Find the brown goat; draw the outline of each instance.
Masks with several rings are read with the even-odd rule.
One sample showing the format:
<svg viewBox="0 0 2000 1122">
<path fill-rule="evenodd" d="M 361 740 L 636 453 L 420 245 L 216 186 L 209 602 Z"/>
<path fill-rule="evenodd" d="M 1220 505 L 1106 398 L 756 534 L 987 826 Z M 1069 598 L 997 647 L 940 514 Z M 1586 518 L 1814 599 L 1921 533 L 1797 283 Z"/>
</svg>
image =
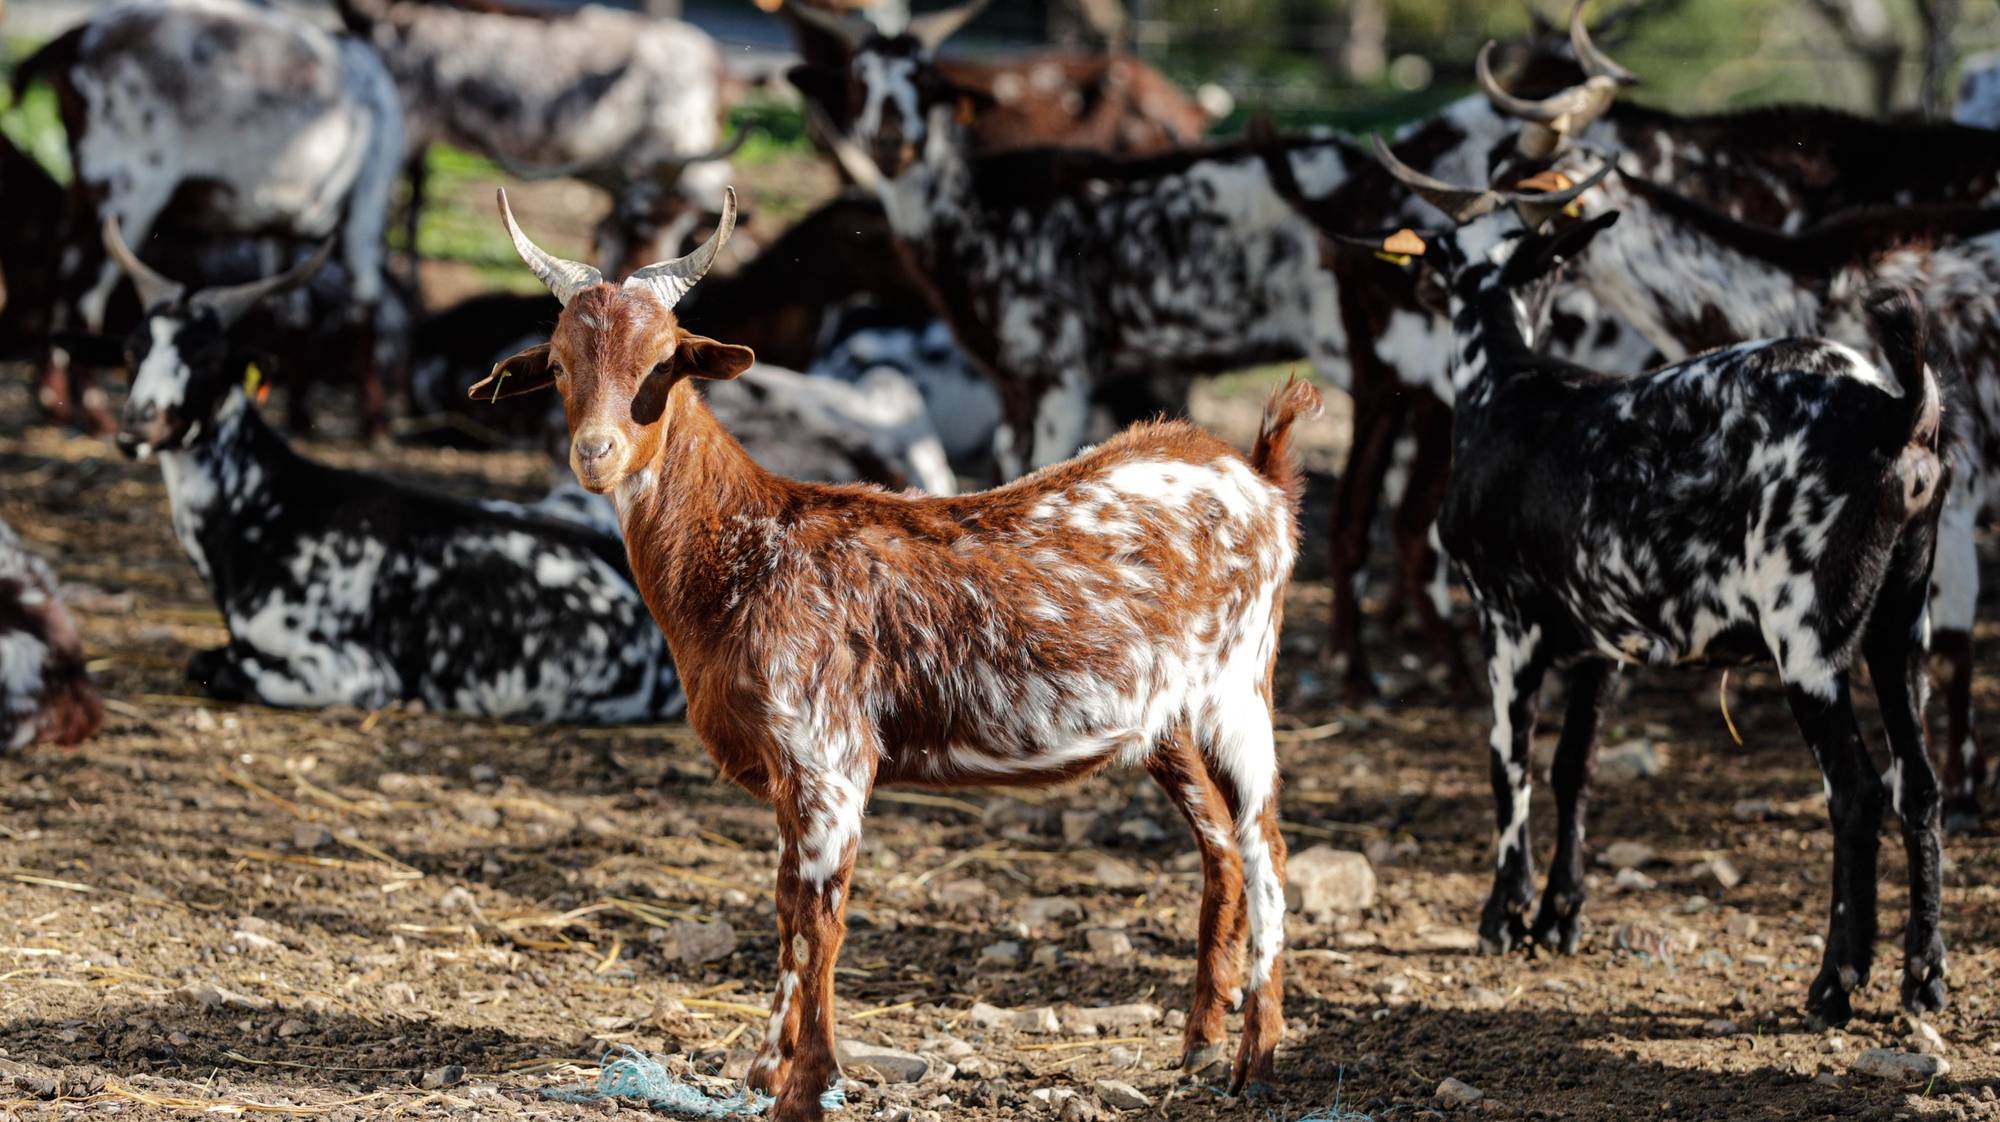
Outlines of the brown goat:
<svg viewBox="0 0 2000 1122">
<path fill-rule="evenodd" d="M 768 1032 L 749 1076 L 753 1087 L 775 1093 L 778 1122 L 820 1118 L 819 1097 L 835 1074 L 831 987 L 864 809 L 876 784 L 1046 786 L 1078 779 L 1113 763 L 1145 766 L 1190 821 L 1205 869 L 1196 976 L 1183 1060 L 1201 1068 L 1220 1055 L 1225 1005 L 1245 997 L 1245 1027 L 1232 1074 L 1236 1085 L 1269 1079 L 1282 1026 L 1283 842 L 1278 826 L 1270 685 L 1285 589 L 1295 556 L 1301 473 L 1288 448 L 1291 423 L 1320 404 L 1312 386 L 1293 382 L 1273 397 L 1249 457 L 1186 422 L 1139 425 L 1078 457 L 989 492 L 947 499 L 794 481 L 762 471 L 709 413 L 692 379 L 735 377 L 752 363 L 751 351 L 681 329 L 672 308 L 711 264 L 734 219 L 732 191 L 716 233 L 697 251 L 610 285 L 593 268 L 547 255 L 517 228 L 502 193 L 501 211 L 520 255 L 565 305 L 550 342 L 502 362 L 473 395 L 557 387 L 572 431 L 571 465 L 586 489 L 615 496 L 634 572 L 684 678 L 690 721 L 724 775 L 775 806 L 782 843 L 777 892 L 781 971 Z M 1247 986 L 1234 958 L 1248 926 Z"/>
</svg>

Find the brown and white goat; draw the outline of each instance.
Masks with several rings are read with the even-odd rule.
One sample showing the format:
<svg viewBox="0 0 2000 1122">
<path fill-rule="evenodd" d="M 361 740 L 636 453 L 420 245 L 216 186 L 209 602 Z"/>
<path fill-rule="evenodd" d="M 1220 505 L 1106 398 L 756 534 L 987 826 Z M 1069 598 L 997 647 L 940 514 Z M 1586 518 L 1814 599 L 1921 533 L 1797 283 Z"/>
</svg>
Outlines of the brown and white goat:
<svg viewBox="0 0 2000 1122">
<path fill-rule="evenodd" d="M 683 330 L 672 309 L 711 264 L 735 217 L 731 191 L 717 232 L 697 251 L 609 284 L 591 267 L 549 256 L 519 231 L 501 193 L 501 212 L 520 255 L 565 305 L 550 342 L 509 359 L 470 392 L 480 397 L 556 385 L 572 432 L 571 466 L 586 489 L 615 496 L 635 575 L 684 677 L 691 722 L 724 775 L 775 806 L 782 842 L 777 891 L 781 970 L 769 1028 L 749 1080 L 777 1095 L 776 1120 L 818 1119 L 820 1095 L 835 1074 L 831 989 L 864 809 L 876 784 L 1045 786 L 1075 780 L 1113 763 L 1145 766 L 1189 819 L 1205 868 L 1197 969 L 1183 1059 L 1204 1066 L 1220 1052 L 1225 1004 L 1245 995 L 1245 1027 L 1233 1071 L 1236 1086 L 1269 1078 L 1281 1029 L 1284 842 L 1278 830 L 1270 684 L 1285 589 L 1295 557 L 1301 472 L 1288 449 L 1292 422 L 1319 405 L 1315 389 L 1295 382 L 1274 396 L 1249 457 L 1185 422 L 1138 425 L 1081 456 L 989 492 L 944 499 L 790 480 L 761 470 L 710 414 L 693 380 L 734 378 L 752 364 L 752 351 Z M 1248 984 L 1233 958 L 1248 921 Z"/>
</svg>

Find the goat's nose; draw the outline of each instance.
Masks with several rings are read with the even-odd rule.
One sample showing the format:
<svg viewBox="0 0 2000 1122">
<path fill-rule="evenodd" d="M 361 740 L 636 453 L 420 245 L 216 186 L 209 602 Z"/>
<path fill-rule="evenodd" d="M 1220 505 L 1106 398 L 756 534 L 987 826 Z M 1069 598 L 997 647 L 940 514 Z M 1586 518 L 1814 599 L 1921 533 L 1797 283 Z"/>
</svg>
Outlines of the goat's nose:
<svg viewBox="0 0 2000 1122">
<path fill-rule="evenodd" d="M 597 433 L 586 433 L 574 438 L 573 449 L 579 459 L 586 462 L 594 462 L 601 459 L 610 453 L 613 443 L 609 434 Z"/>
</svg>

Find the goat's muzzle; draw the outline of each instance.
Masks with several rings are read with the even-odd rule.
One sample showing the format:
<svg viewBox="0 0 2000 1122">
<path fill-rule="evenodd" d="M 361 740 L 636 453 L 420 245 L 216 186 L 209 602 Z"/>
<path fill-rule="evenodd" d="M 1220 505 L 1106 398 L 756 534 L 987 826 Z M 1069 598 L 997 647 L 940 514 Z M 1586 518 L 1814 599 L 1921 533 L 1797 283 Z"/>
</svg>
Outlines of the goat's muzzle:
<svg viewBox="0 0 2000 1122">
<path fill-rule="evenodd" d="M 586 490 L 601 494 L 608 491 L 616 484 L 615 469 L 623 459 L 623 442 L 617 434 L 603 429 L 589 429 L 577 433 L 572 439 L 570 453 L 571 466 L 580 483 Z"/>
<path fill-rule="evenodd" d="M 116 446 L 129 459 L 142 460 L 150 457 L 153 452 L 165 450 L 176 437 L 176 427 L 171 417 L 156 404 L 150 402 L 143 405 L 128 405 L 123 414 L 119 430 L 115 437 Z"/>
</svg>

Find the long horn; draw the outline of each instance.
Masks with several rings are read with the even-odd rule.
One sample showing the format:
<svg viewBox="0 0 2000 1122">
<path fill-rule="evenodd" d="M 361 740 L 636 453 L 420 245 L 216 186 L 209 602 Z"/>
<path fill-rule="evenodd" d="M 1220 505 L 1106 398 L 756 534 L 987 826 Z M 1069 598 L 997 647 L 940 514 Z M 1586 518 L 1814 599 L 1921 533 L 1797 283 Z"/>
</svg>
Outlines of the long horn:
<svg viewBox="0 0 2000 1122">
<path fill-rule="evenodd" d="M 677 170 L 692 164 L 711 161 L 728 159 L 743 147 L 749 137 L 754 130 L 754 126 L 747 126 L 738 129 L 732 137 L 721 146 L 705 152 L 700 152 L 684 156 L 675 156 L 663 163 L 663 167 L 669 166 Z"/>
<path fill-rule="evenodd" d="M 1412 168 L 1400 161 L 1378 133 L 1371 137 L 1375 158 L 1393 176 L 1412 190 L 1416 195 L 1445 213 L 1455 222 L 1461 225 L 1489 212 L 1504 201 L 1503 196 L 1489 189 L 1475 189 L 1459 187 L 1434 178 Z"/>
<path fill-rule="evenodd" d="M 1618 86 L 1632 86 L 1640 83 L 1638 76 L 1611 59 L 1595 45 L 1583 16 L 1588 0 L 1576 0 L 1571 12 L 1569 32 L 1573 50 L 1586 75 L 1593 78 L 1608 78 Z"/>
<path fill-rule="evenodd" d="M 1567 107 L 1557 104 L 1565 95 L 1561 94 L 1539 101 L 1529 100 L 1515 96 L 1503 88 L 1493 75 L 1490 65 L 1490 57 L 1497 44 L 1490 39 L 1480 48 L 1475 61 L 1476 80 L 1491 104 L 1502 113 L 1523 120 L 1546 124 L 1555 121 L 1568 111 Z"/>
<path fill-rule="evenodd" d="M 279 274 L 243 284 L 198 290 L 190 299 L 190 305 L 210 309 L 225 328 L 239 319 L 265 297 L 297 286 L 305 282 L 322 267 L 332 254 L 333 239 L 324 240 L 309 259 Z"/>
<path fill-rule="evenodd" d="M 849 53 L 857 51 L 870 35 L 870 29 L 845 14 L 835 14 L 796 0 L 785 0 L 784 7 L 798 19 L 834 37 L 841 42 Z"/>
<path fill-rule="evenodd" d="M 624 282 L 623 287 L 650 289 L 667 309 L 672 309 L 711 268 L 721 247 L 733 232 L 737 210 L 736 195 L 733 187 L 726 187 L 722 214 L 715 230 L 704 244 L 687 255 L 647 266 L 631 274 Z"/>
<path fill-rule="evenodd" d="M 515 221 L 504 187 L 497 190 L 498 205 L 507 231 L 518 253 L 534 275 L 544 283 L 565 307 L 578 292 L 602 282 L 602 274 L 591 266 L 557 257 L 543 250 L 528 238 Z"/>
<path fill-rule="evenodd" d="M 969 2 L 942 11 L 912 17 L 906 30 L 926 48 L 933 51 L 978 15 L 988 4 L 990 0 L 969 0 Z"/>
<path fill-rule="evenodd" d="M 184 285 L 163 276 L 139 260 L 124 240 L 118 219 L 113 216 L 105 219 L 102 229 L 103 243 L 107 251 L 133 282 L 143 308 L 149 310 L 157 306 L 177 301 L 185 291 Z"/>
<path fill-rule="evenodd" d="M 837 128 L 817 104 L 809 99 L 804 102 L 806 115 L 828 145 L 843 170 L 856 185 L 871 194 L 878 193 L 883 184 L 884 177 L 873 161 Z"/>
</svg>

